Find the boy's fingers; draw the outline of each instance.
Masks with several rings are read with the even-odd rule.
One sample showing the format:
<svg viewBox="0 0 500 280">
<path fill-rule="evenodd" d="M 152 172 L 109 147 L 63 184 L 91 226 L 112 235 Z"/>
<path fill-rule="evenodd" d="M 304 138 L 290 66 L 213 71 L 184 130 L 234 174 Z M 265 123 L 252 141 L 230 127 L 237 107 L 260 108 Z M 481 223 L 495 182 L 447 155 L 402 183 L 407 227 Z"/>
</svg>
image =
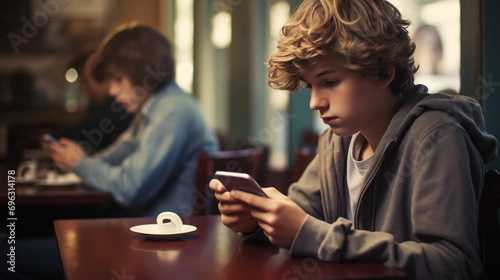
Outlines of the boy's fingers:
<svg viewBox="0 0 500 280">
<path fill-rule="evenodd" d="M 236 199 L 231 196 L 229 192 L 216 192 L 215 195 L 216 199 L 220 202 L 227 202 L 231 203 L 238 202 L 240 201 Z"/>
<path fill-rule="evenodd" d="M 241 191 L 234 190 L 230 192 L 231 197 L 244 202 L 248 204 L 253 207 L 263 210 L 267 210 L 267 208 L 269 205 L 269 198 L 267 198 L 249 193 Z"/>
<path fill-rule="evenodd" d="M 266 187 L 261 189 L 268 195 L 268 197 L 272 198 L 276 198 L 284 196 L 282 193 L 275 188 L 273 187 Z"/>
<path fill-rule="evenodd" d="M 219 204 L 219 210 L 226 212 L 226 214 L 229 213 L 240 213 L 248 211 L 250 211 L 249 207 L 245 204 L 241 203 L 222 202 L 220 203 Z"/>
<path fill-rule="evenodd" d="M 212 179 L 209 184 L 209 187 L 213 190 L 217 192 L 222 193 L 227 191 L 220 181 L 216 179 Z"/>
<path fill-rule="evenodd" d="M 65 138 L 61 138 L 58 145 L 54 144 L 56 146 L 62 146 L 75 147 L 80 148 L 80 147 L 77 143 L 72 140 Z"/>
<path fill-rule="evenodd" d="M 65 137 L 61 138 L 60 137 L 59 142 L 64 143 L 68 143 L 73 142 L 73 141 L 67 138 L 63 138 Z"/>
</svg>

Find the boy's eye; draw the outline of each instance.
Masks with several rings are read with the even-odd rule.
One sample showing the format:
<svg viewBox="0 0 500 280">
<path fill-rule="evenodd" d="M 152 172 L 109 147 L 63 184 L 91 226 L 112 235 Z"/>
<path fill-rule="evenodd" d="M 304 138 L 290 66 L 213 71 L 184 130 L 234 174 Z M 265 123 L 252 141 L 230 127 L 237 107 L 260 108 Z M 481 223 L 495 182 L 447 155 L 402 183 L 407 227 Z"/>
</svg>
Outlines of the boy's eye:
<svg viewBox="0 0 500 280">
<path fill-rule="evenodd" d="M 327 80 L 326 82 L 325 80 L 325 85 L 329 86 L 333 86 L 337 84 L 338 84 L 339 81 L 337 80 Z"/>
<path fill-rule="evenodd" d="M 312 88 L 311 84 L 305 84 L 305 88 L 310 89 Z"/>
</svg>

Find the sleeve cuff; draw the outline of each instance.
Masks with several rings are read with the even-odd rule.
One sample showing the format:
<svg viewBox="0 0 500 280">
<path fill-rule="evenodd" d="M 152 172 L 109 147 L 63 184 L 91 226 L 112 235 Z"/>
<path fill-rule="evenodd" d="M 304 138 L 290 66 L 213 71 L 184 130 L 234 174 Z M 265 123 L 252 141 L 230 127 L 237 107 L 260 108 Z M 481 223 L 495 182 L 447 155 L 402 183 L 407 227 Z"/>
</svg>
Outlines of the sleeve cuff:
<svg viewBox="0 0 500 280">
<path fill-rule="evenodd" d="M 74 164 L 73 169 L 74 170 L 79 168 L 77 167 L 81 165 L 81 163 L 85 157 L 84 155 L 83 158 L 82 156 L 79 160 L 78 158 L 78 161 Z"/>
<path fill-rule="evenodd" d="M 340 217 L 332 225 L 326 222 L 313 217 L 309 215 L 307 215 L 292 244 L 289 254 L 292 256 L 312 256 L 320 260 L 333 261 L 341 261 L 341 253 L 344 247 L 346 240 L 346 235 L 352 231 L 352 222 L 344 218 Z"/>
<path fill-rule="evenodd" d="M 329 224 L 313 217 L 308 214 L 304 220 L 294 240 L 290 249 L 289 254 L 293 256 L 312 256 L 317 257 L 317 253 L 322 241 L 324 240 L 327 234 L 329 228 Z"/>
</svg>

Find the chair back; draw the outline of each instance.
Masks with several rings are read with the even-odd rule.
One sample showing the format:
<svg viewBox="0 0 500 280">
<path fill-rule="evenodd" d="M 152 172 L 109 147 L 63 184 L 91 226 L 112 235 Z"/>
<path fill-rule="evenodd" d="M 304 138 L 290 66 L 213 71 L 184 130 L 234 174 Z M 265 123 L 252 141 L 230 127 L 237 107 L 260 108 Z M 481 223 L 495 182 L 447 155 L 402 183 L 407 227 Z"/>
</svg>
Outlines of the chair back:
<svg viewBox="0 0 500 280">
<path fill-rule="evenodd" d="M 482 192 L 479 209 L 479 228 L 480 254 L 483 272 L 482 279 L 500 279 L 500 239 L 499 220 L 500 198 L 500 174 L 495 170 L 488 170 L 485 175 L 483 191 Z"/>
<path fill-rule="evenodd" d="M 307 148 L 311 151 L 316 151 L 318 146 L 319 136 L 319 135 L 315 130 L 311 129 L 306 129 L 302 131 L 301 147 L 306 148 Z"/>
<path fill-rule="evenodd" d="M 291 183 L 298 181 L 306 168 L 316 155 L 316 152 L 314 152 L 307 148 L 302 148 L 295 151 L 294 164 L 292 175 L 292 181 Z"/>
<path fill-rule="evenodd" d="M 214 176 L 216 171 L 226 171 L 247 173 L 253 177 L 259 184 L 263 184 L 262 176 L 266 176 L 258 166 L 262 163 L 261 158 L 266 151 L 262 149 L 257 148 L 253 149 L 249 149 L 230 151 L 222 151 L 209 153 L 203 152 L 199 154 L 198 166 L 196 178 L 196 187 L 193 202 L 193 215 L 208 215 L 219 214 L 218 207 L 218 203 L 209 187 L 209 183 Z"/>
<path fill-rule="evenodd" d="M 235 149 L 238 150 L 256 149 L 260 151 L 259 158 L 258 169 L 257 173 L 254 177 L 258 183 L 262 186 L 267 182 L 268 168 L 269 150 L 268 146 L 262 143 L 252 142 L 247 141 L 249 140 L 241 140 L 236 143 Z"/>
</svg>

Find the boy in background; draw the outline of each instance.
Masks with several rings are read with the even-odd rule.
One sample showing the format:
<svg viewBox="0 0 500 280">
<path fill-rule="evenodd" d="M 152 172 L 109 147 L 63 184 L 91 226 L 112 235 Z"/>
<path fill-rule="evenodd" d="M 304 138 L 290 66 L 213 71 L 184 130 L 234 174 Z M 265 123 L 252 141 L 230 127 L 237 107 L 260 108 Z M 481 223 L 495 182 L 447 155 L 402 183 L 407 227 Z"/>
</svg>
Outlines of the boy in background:
<svg viewBox="0 0 500 280">
<path fill-rule="evenodd" d="M 131 24 L 119 28 L 105 39 L 95 54 L 90 57 L 89 65 L 92 76 L 98 81 L 108 83 L 108 94 L 115 98 L 117 106 L 113 109 L 135 114 L 134 119 L 130 125 L 111 146 L 93 155 L 87 155 L 77 143 L 63 137 L 58 144 L 46 144 L 46 151 L 62 170 L 75 172 L 85 184 L 111 193 L 118 206 L 117 215 L 124 216 L 155 216 L 164 211 L 172 211 L 187 217 L 193 213 L 192 205 L 198 156 L 201 151 L 214 151 L 219 148 L 215 134 L 206 122 L 198 102 L 193 95 L 188 94 L 178 87 L 174 80 L 175 70 L 171 44 L 165 37 L 151 27 Z"/>
</svg>

